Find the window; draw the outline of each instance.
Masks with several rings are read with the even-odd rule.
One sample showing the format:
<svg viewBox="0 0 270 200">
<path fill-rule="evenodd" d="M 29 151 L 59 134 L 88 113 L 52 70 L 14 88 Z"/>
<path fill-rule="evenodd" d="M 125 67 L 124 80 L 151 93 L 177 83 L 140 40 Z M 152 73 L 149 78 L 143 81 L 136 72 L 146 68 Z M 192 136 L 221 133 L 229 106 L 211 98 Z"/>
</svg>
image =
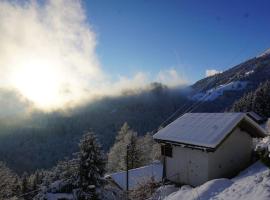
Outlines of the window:
<svg viewBox="0 0 270 200">
<path fill-rule="evenodd" d="M 168 144 L 164 144 L 166 145 L 162 145 L 161 148 L 161 155 L 169 157 L 172 157 L 172 146 Z"/>
</svg>

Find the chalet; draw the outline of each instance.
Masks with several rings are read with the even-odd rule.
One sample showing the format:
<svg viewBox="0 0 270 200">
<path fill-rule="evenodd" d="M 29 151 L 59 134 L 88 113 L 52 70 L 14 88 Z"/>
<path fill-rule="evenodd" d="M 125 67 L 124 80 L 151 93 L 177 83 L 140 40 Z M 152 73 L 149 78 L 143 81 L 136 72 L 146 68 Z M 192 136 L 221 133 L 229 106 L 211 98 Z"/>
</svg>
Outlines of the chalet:
<svg viewBox="0 0 270 200">
<path fill-rule="evenodd" d="M 155 140 L 161 144 L 161 149 L 164 156 L 164 168 L 163 176 L 168 180 L 182 184 L 188 184 L 193 186 L 197 186 L 209 180 L 234 175 L 250 164 L 253 150 L 253 138 L 264 137 L 266 133 L 253 118 L 244 113 L 186 113 L 164 128 L 160 130 L 153 136 Z"/>
</svg>

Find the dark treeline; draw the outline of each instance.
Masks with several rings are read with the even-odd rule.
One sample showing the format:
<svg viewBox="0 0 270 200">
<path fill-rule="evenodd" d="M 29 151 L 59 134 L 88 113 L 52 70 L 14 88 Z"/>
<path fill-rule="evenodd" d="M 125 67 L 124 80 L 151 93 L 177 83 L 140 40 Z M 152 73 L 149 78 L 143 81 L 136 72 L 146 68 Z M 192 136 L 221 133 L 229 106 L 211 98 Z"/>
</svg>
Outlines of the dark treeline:
<svg viewBox="0 0 270 200">
<path fill-rule="evenodd" d="M 231 110 L 235 112 L 244 112 L 253 111 L 262 116 L 268 118 L 270 117 L 270 82 L 268 81 L 267 81 L 264 83 L 259 85 L 259 87 L 254 91 L 246 94 L 240 99 L 236 101 L 233 105 Z"/>
</svg>

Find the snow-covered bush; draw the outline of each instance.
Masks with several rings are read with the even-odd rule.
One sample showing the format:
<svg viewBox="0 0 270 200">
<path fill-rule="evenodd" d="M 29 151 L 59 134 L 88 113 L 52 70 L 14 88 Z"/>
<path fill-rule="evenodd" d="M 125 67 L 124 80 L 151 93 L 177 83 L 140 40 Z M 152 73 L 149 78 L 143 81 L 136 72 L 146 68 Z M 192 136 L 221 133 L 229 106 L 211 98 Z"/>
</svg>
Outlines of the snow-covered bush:
<svg viewBox="0 0 270 200">
<path fill-rule="evenodd" d="M 258 140 L 256 145 L 255 150 L 258 154 L 261 161 L 269 167 L 270 167 L 270 136 L 268 136 L 262 139 Z"/>
<path fill-rule="evenodd" d="M 151 197 L 156 190 L 160 185 L 160 184 L 156 182 L 154 178 L 149 178 L 151 179 L 146 179 L 145 181 L 140 183 L 138 187 L 136 187 L 136 189 L 130 192 L 130 199 L 135 200 L 147 199 Z"/>
</svg>

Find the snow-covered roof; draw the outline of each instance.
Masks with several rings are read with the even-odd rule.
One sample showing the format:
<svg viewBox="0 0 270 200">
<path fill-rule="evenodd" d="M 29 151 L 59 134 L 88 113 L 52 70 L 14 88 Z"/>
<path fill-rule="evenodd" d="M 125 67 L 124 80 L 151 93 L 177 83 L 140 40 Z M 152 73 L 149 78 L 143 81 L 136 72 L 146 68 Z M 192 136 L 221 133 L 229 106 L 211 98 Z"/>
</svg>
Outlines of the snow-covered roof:
<svg viewBox="0 0 270 200">
<path fill-rule="evenodd" d="M 177 119 L 167 126 L 159 131 L 153 136 L 155 140 L 158 140 L 183 144 L 194 146 L 204 147 L 209 148 L 216 148 L 231 131 L 238 125 L 245 130 L 250 134 L 255 137 L 261 137 L 265 136 L 265 131 L 254 121 L 244 113 L 187 113 Z"/>
<path fill-rule="evenodd" d="M 260 124 L 266 121 L 266 119 L 256 113 L 252 111 L 251 112 L 247 112 L 247 115 L 251 118 L 256 122 Z"/>
<path fill-rule="evenodd" d="M 160 182 L 162 179 L 163 165 L 159 162 L 155 162 L 150 165 L 144 166 L 142 167 L 129 170 L 129 189 L 134 189 L 139 186 L 140 186 L 140 183 L 143 183 L 148 181 L 151 179 L 152 179 L 157 182 Z M 124 171 L 120 171 L 122 172 L 117 172 L 106 176 L 106 178 L 110 178 L 119 186 L 123 189 L 125 190 L 126 188 L 126 172 Z"/>
</svg>

